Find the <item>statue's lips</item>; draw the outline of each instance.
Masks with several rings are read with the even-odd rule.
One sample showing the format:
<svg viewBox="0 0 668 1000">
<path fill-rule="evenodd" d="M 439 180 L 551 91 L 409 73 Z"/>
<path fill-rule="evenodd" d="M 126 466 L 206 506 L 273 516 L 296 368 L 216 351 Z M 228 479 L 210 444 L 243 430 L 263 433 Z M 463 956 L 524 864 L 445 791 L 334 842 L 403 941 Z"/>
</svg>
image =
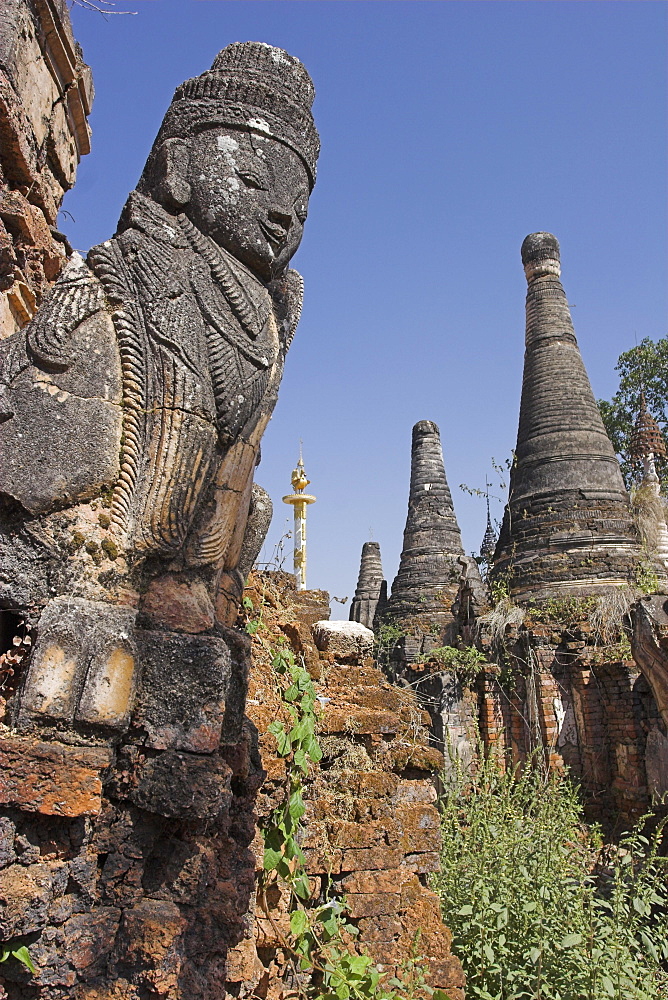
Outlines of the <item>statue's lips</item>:
<svg viewBox="0 0 668 1000">
<path fill-rule="evenodd" d="M 286 231 L 280 226 L 275 226 L 263 220 L 259 220 L 259 226 L 271 244 L 276 247 L 282 246 L 285 242 L 287 237 Z"/>
</svg>

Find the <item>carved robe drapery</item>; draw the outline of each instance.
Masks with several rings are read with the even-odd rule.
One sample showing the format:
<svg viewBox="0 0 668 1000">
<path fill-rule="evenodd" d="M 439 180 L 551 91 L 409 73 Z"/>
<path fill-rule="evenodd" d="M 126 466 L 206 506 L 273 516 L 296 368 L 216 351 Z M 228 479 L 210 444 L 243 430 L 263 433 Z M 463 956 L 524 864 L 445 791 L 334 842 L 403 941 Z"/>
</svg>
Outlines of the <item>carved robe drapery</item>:
<svg viewBox="0 0 668 1000">
<path fill-rule="evenodd" d="M 123 382 L 123 421 L 119 477 L 113 493 L 112 520 L 127 543 L 140 557 L 180 555 L 182 565 L 223 564 L 238 515 L 245 516 L 259 439 L 274 406 L 285 356 L 300 314 L 302 291 L 300 275 L 290 270 L 282 281 L 267 288 L 233 257 L 197 230 L 184 215 L 173 217 L 149 198 L 133 191 L 121 220 L 121 231 L 111 240 L 90 250 L 88 268 L 67 269 L 27 338 L 35 360 L 60 369 L 67 366 L 68 340 L 81 320 L 96 310 L 110 308 L 120 352 Z"/>
</svg>

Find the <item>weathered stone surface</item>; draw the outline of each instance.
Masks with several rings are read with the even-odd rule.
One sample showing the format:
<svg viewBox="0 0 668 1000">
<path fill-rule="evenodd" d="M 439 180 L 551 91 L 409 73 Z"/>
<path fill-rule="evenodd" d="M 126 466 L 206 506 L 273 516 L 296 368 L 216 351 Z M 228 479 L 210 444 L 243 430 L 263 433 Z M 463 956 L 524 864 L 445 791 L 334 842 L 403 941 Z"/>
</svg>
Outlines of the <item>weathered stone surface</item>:
<svg viewBox="0 0 668 1000">
<path fill-rule="evenodd" d="M 142 743 L 159 750 L 178 749 L 201 753 L 211 752 L 220 745 L 228 691 L 232 672 L 232 657 L 228 646 L 222 640 L 211 637 L 194 637 L 173 633 L 137 630 L 136 635 L 142 667 L 142 674 L 137 700 L 133 714 L 133 726 L 140 731 Z M 230 724 L 230 732 L 238 730 L 243 713 L 243 690 L 233 697 L 232 713 L 236 720 Z"/>
<path fill-rule="evenodd" d="M 372 655 L 374 638 L 372 630 L 355 621 L 318 621 L 312 627 L 312 631 L 317 648 L 324 652 L 328 652 L 339 658 L 361 658 Z"/>
<path fill-rule="evenodd" d="M 115 959 L 121 969 L 142 970 L 140 976 L 146 986 L 151 986 L 157 995 L 168 996 L 178 990 L 178 975 L 181 963 L 178 946 L 186 922 L 176 905 L 167 901 L 144 899 L 130 909 L 124 910 L 116 948 Z"/>
<path fill-rule="evenodd" d="M 5 345 L 3 378 L 0 382 L 0 443 L 3 459 L 0 481 L 0 492 L 17 501 L 32 515 L 50 511 L 55 505 L 68 506 L 91 498 L 112 487 L 117 477 L 122 417 L 122 393 L 121 368 L 112 321 L 106 312 L 100 311 L 79 324 L 69 346 L 68 367 L 64 372 L 35 366 L 29 354 L 30 338 L 18 335 Z M 103 303 L 102 287 L 91 276 L 82 258 L 76 253 L 63 270 L 57 288 L 50 292 L 31 328 L 31 333 L 48 323 L 57 324 L 62 295 L 96 294 Z M 30 460 L 30 476 L 26 471 Z"/>
<path fill-rule="evenodd" d="M 4 867 L 16 859 L 16 853 L 14 849 L 14 844 L 15 826 L 8 817 L 4 816 L 0 818 L 0 867 Z"/>
<path fill-rule="evenodd" d="M 0 11 L 0 341 L 27 324 L 71 252 L 66 239 L 54 227 L 64 194 L 74 182 L 78 160 L 90 150 L 88 120 L 93 93 L 90 71 L 73 37 L 67 4 L 62 0 L 5 0 Z"/>
<path fill-rule="evenodd" d="M 88 913 L 74 914 L 65 924 L 63 929 L 68 943 L 67 958 L 77 970 L 87 970 L 98 962 L 101 956 L 106 956 L 113 948 L 121 917 L 121 910 L 109 906 Z"/>
<path fill-rule="evenodd" d="M 14 865 L 0 873 L 0 933 L 4 941 L 34 932 L 46 925 L 48 905 L 52 897 L 52 887 L 50 875 L 47 866 L 39 865 L 25 867 Z"/>
<path fill-rule="evenodd" d="M 521 249 L 528 285 L 526 311 L 526 348 L 516 456 L 510 476 L 510 497 L 494 559 L 492 578 L 506 581 L 513 596 L 522 600 L 594 593 L 633 582 L 641 557 L 639 541 L 615 453 L 606 432 L 580 355 L 564 290 L 560 281 L 559 242 L 549 233 L 535 233 L 526 238 Z"/>
<path fill-rule="evenodd" d="M 253 801 L 262 775 L 249 726 L 238 745 L 229 749 L 229 761 L 220 756 L 206 772 L 220 776 L 229 790 L 223 809 L 201 821 L 190 809 L 195 789 L 195 811 L 203 791 L 202 776 L 190 770 L 190 781 L 171 784 L 172 804 L 184 810 L 176 821 L 139 809 L 117 792 L 136 783 L 133 766 L 142 762 L 135 748 L 123 751 L 113 779 L 107 783 L 103 809 L 94 824 L 77 819 L 37 816 L 14 810 L 3 826 L 20 860 L 0 872 L 0 931 L 4 940 L 30 933 L 30 951 L 38 969 L 28 988 L 40 995 L 59 998 L 110 996 L 117 1000 L 135 1000 L 139 995 L 217 997 L 225 994 L 225 954 L 246 932 L 254 884 L 255 859 L 247 848 L 254 835 Z M 2 981 L 11 1000 L 19 1000 L 30 977 L 12 963 L 2 971 Z"/>
<path fill-rule="evenodd" d="M 39 812 L 47 815 L 72 817 L 97 814 L 101 809 L 102 773 L 112 762 L 112 754 L 108 749 L 89 747 L 73 747 L 58 743 L 48 743 L 24 737 L 2 736 L 0 740 L 0 803 L 17 807 L 28 812 Z"/>
<path fill-rule="evenodd" d="M 445 473 L 439 428 L 432 421 L 417 422 L 412 432 L 411 469 L 408 511 L 399 570 L 392 585 L 392 591 L 383 615 L 388 620 L 404 622 L 413 634 L 429 633 L 432 626 L 442 633 L 453 628 L 452 604 L 457 594 L 460 575 L 459 557 L 464 555 L 460 534 Z M 414 652 L 421 652 L 420 642 Z"/>
<path fill-rule="evenodd" d="M 34 718 L 41 717 L 73 723 L 76 715 L 77 721 L 115 728 L 123 727 L 128 721 L 135 689 L 137 649 L 134 637 L 135 611 L 75 598 L 55 598 L 45 609 L 38 623 L 38 638 L 32 658 L 21 703 L 21 719 L 24 726 Z"/>
<path fill-rule="evenodd" d="M 149 628 L 161 628 L 194 634 L 211 631 L 215 623 L 215 610 L 205 586 L 201 581 L 173 574 L 158 577 L 151 581 L 146 593 L 142 597 L 138 623 Z"/>
<path fill-rule="evenodd" d="M 170 750 L 142 761 L 135 769 L 135 786 L 129 793 L 129 798 L 137 805 L 149 812 L 168 817 L 190 816 L 203 819 L 216 819 L 228 808 L 231 800 L 230 781 L 233 771 L 223 760 Z"/>
<path fill-rule="evenodd" d="M 310 111 L 314 87 L 299 60 L 262 43 L 237 43 L 220 52 L 211 70 L 183 84 L 175 93 L 136 190 L 129 197 L 115 237 L 90 251 L 87 262 L 74 255 L 29 326 L 5 340 L 0 351 L 0 444 L 8 457 L 0 473 L 0 599 L 9 608 L 41 608 L 47 598 L 69 597 L 139 608 L 140 624 L 160 632 L 215 633 L 235 620 L 244 577 L 260 546 L 271 515 L 270 500 L 252 481 L 262 435 L 275 404 L 284 362 L 301 310 L 302 278 L 287 265 L 300 243 L 318 155 L 318 138 Z M 124 729 L 131 706 L 133 678 L 143 670 L 131 649 L 118 654 L 96 681 L 92 664 L 84 682 L 82 657 L 42 654 L 40 678 L 33 672 L 25 693 L 23 717 Z M 212 716 L 211 692 L 201 691 L 204 729 L 219 725 Z M 122 706 L 104 688 L 120 688 L 127 682 Z M 25 475 L 26 451 L 36 463 L 34 475 Z M 164 709 L 162 693 L 156 690 L 157 718 Z M 147 721 L 147 690 L 144 682 L 142 712 Z M 191 712 L 187 725 L 199 726 Z"/>
<path fill-rule="evenodd" d="M 642 598 L 635 606 L 633 617 L 634 626 L 632 648 L 634 658 L 650 685 L 659 711 L 667 728 L 668 726 L 668 600 L 665 595 Z"/>
<path fill-rule="evenodd" d="M 144 996 L 216 998 L 227 995 L 227 952 L 248 937 L 255 887 L 255 798 L 263 776 L 255 731 L 243 718 L 249 638 L 232 628 L 244 579 L 271 516 L 268 497 L 251 483 L 262 433 L 270 416 L 301 305 L 301 278 L 287 267 L 300 242 L 319 146 L 311 115 L 313 86 L 300 61 L 266 44 L 242 43 L 221 52 L 210 71 L 179 88 L 114 238 L 69 265 L 32 321 L 0 346 L 1 445 L 9 459 L 0 472 L 0 603 L 8 637 L 19 623 L 36 650 L 11 709 L 31 736 L 0 738 L 0 799 L 6 806 L 0 830 L 1 937 L 29 934 L 38 969 L 29 985 L 26 970 L 2 968 L 10 1000 L 38 993 L 49 1000 L 135 1000 Z M 28 187 L 50 213 L 59 192 L 29 181 L 6 198 L 0 168 L 0 219 L 37 248 L 47 235 L 26 209 Z M 5 19 L 21 64 L 24 0 L 8 0 L 11 17 L 0 11 L 0 63 Z M 20 242 L 0 225 L 0 293 Z M 56 129 L 74 112 L 78 86 L 72 80 L 53 108 Z M 57 15 L 65 0 L 30 0 L 30 8 Z M 325 618 L 322 593 L 314 593 L 304 617 Z M 27 305 L 18 328 L 30 319 L 37 296 L 17 279 Z M 21 467 L 28 450 L 40 466 L 32 482 Z M 0 78 L 0 139 L 5 140 L 4 83 Z M 257 976 L 247 962 L 237 962 L 237 973 Z M 50 103 L 38 84 L 30 100 Z M 72 165 L 54 149 L 64 176 Z M 48 29 L 49 44 L 60 44 L 58 32 Z"/>
</svg>

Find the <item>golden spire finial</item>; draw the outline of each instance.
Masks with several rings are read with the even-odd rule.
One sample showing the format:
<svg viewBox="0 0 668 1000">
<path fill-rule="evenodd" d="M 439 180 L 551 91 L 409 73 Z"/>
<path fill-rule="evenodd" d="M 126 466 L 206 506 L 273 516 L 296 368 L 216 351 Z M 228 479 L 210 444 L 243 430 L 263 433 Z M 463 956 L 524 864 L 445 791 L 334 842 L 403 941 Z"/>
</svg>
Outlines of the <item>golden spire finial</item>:
<svg viewBox="0 0 668 1000">
<path fill-rule="evenodd" d="M 315 502 L 316 498 L 303 492 L 310 482 L 306 475 L 302 455 L 302 442 L 300 441 L 299 459 L 296 468 L 292 471 L 291 482 L 294 493 L 283 498 L 283 502 L 292 505 L 294 510 L 294 566 L 297 589 L 302 590 L 306 588 L 306 506 Z"/>
<path fill-rule="evenodd" d="M 291 483 L 295 491 L 301 493 L 310 482 L 306 475 L 301 455 L 297 466 L 293 471 L 291 477 Z"/>
</svg>

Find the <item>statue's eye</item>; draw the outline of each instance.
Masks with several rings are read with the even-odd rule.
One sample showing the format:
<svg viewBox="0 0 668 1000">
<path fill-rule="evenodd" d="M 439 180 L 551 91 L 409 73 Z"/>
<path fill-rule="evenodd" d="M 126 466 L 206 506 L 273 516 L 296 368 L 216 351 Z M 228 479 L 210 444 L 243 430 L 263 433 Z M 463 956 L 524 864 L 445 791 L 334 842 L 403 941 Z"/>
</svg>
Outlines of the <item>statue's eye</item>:
<svg viewBox="0 0 668 1000">
<path fill-rule="evenodd" d="M 295 204 L 295 213 L 299 221 L 303 224 L 307 218 L 308 210 L 308 203 L 306 199 L 299 199 Z"/>
<path fill-rule="evenodd" d="M 267 190 L 267 184 L 265 179 L 260 176 L 260 174 L 255 171 L 245 169 L 237 171 L 238 175 L 247 187 L 250 188 L 260 190 Z"/>
</svg>

